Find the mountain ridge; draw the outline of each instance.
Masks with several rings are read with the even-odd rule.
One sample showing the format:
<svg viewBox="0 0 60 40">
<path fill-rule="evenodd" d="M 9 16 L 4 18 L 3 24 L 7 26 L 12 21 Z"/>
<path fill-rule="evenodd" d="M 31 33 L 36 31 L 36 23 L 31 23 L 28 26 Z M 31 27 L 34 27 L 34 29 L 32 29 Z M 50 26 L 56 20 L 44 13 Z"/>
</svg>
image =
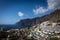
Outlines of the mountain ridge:
<svg viewBox="0 0 60 40">
<path fill-rule="evenodd" d="M 60 15 L 60 10 L 56 10 L 51 13 L 46 15 L 45 15 L 41 17 L 37 17 L 32 19 L 25 19 L 18 22 L 15 24 L 21 25 L 22 27 L 26 26 L 24 27 L 29 27 L 33 26 L 37 24 L 39 24 L 45 21 L 51 20 L 54 15 L 55 18 L 55 14 L 56 15 Z M 59 14 L 57 14 L 57 13 L 58 13 Z"/>
<path fill-rule="evenodd" d="M 22 28 L 31 27 L 38 24 L 41 24 L 42 22 L 50 20 L 51 22 L 51 18 L 54 22 L 54 20 L 58 21 L 57 20 L 60 20 L 60 10 L 56 10 L 51 13 L 46 15 L 45 15 L 41 17 L 31 18 L 33 19 L 27 19 L 21 20 L 13 25 L 10 26 L 10 24 L 9 27 L 12 27 L 9 29 L 15 28 L 13 27 L 18 28 Z M 8 25 L 0 25 L 0 27 L 6 26 L 7 28 L 8 26 Z M 57 15 L 57 13 L 58 13 L 58 14 Z M 54 17 L 55 17 L 55 18 L 54 19 Z M 58 18 L 59 19 L 57 19 L 57 18 Z"/>
</svg>

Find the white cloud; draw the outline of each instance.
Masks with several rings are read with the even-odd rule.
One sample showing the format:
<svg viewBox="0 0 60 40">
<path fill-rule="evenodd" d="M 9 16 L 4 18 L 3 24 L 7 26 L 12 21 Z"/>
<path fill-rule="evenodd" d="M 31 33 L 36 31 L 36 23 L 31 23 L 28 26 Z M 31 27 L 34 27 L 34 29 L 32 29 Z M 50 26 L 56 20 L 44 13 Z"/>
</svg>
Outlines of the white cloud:
<svg viewBox="0 0 60 40">
<path fill-rule="evenodd" d="M 39 9 L 33 9 L 33 12 L 36 14 L 38 14 L 41 13 L 39 14 L 44 13 L 49 10 L 42 7 L 37 8 Z"/>
<path fill-rule="evenodd" d="M 48 5 L 48 9 L 54 9 L 52 10 L 59 9 L 60 9 L 60 0 L 47 0 Z"/>
<path fill-rule="evenodd" d="M 38 9 L 33 9 L 33 11 L 35 14 L 39 14 L 47 12 L 49 10 L 53 10 L 60 9 L 60 0 L 47 0 L 47 3 L 48 7 L 46 8 L 42 7 L 36 8 Z"/>
<path fill-rule="evenodd" d="M 23 17 L 24 15 L 24 13 L 20 12 L 18 12 L 18 16 Z"/>
</svg>

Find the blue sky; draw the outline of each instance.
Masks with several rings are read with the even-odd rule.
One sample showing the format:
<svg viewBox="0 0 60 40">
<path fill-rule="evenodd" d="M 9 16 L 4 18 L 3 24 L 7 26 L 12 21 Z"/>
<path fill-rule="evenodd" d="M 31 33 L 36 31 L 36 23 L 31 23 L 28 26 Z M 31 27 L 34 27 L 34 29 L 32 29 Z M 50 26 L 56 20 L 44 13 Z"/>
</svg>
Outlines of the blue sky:
<svg viewBox="0 0 60 40">
<path fill-rule="evenodd" d="M 51 10 L 49 10 L 47 11 L 48 3 L 47 5 L 47 0 L 0 0 L 0 24 L 13 24 L 23 19 L 32 18 L 36 17 L 40 17 L 49 13 L 50 13 Z M 40 13 L 40 9 L 44 11 L 42 11 Z M 45 12 L 46 10 L 47 12 Z"/>
</svg>

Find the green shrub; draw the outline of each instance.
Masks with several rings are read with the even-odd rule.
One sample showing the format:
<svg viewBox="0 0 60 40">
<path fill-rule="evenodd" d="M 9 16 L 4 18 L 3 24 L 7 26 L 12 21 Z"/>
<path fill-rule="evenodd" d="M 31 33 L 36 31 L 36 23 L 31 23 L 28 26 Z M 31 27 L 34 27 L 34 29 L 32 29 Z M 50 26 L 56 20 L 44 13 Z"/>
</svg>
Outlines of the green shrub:
<svg viewBox="0 0 60 40">
<path fill-rule="evenodd" d="M 49 39 L 51 40 L 59 40 L 59 38 L 55 37 L 51 38 Z"/>
</svg>

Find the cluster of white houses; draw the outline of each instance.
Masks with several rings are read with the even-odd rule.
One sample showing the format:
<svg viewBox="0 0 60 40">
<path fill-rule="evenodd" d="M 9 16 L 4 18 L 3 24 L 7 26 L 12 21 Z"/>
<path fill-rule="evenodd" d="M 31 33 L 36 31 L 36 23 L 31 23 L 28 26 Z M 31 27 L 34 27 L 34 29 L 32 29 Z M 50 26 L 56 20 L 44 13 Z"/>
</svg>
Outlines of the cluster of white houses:
<svg viewBox="0 0 60 40">
<path fill-rule="evenodd" d="M 48 31 L 58 33 L 60 33 L 60 22 L 53 22 L 48 21 L 41 23 L 40 27 L 41 27 L 43 31 Z"/>
<path fill-rule="evenodd" d="M 53 14 L 53 16 L 50 18 L 50 20 L 42 22 L 41 24 L 38 24 L 34 26 L 33 27 L 37 26 L 36 28 L 34 28 L 34 30 L 32 32 L 35 38 L 38 39 L 38 40 L 42 38 L 42 40 L 45 40 L 45 38 L 47 38 L 48 37 L 48 40 L 49 40 L 50 37 L 51 37 L 51 35 L 54 35 L 54 33 L 57 34 L 56 36 L 53 37 L 59 37 L 60 38 L 60 35 L 58 35 L 60 33 L 60 16 L 59 16 L 60 15 L 60 11 L 58 13 L 56 13 L 57 15 Z M 41 38 L 38 37 L 41 37 Z M 39 39 L 38 39 L 39 38 Z"/>
</svg>

